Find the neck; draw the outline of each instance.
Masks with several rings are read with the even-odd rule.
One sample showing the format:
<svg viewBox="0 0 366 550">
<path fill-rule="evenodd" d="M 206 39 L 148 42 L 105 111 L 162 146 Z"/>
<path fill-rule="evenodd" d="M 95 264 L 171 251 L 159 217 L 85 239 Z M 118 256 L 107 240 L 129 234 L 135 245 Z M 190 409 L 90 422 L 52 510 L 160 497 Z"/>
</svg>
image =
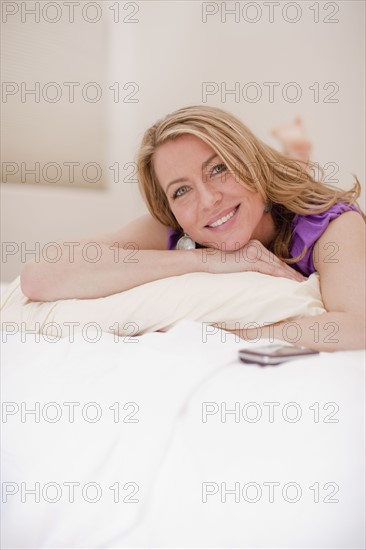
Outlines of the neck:
<svg viewBox="0 0 366 550">
<path fill-rule="evenodd" d="M 259 240 L 267 249 L 271 243 L 272 243 L 276 236 L 277 232 L 276 226 L 271 212 L 269 212 L 264 214 L 259 227 L 257 229 L 253 238 Z"/>
</svg>

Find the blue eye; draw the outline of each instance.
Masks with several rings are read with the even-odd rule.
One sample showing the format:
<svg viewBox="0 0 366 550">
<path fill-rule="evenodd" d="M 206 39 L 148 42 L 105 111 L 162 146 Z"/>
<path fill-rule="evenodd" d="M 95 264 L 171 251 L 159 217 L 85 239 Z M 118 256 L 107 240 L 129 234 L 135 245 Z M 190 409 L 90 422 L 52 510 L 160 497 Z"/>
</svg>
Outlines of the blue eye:
<svg viewBox="0 0 366 550">
<path fill-rule="evenodd" d="M 185 193 L 181 193 L 182 188 L 183 189 L 186 189 L 187 187 L 188 186 L 183 186 L 179 188 L 174 192 L 172 199 L 173 197 L 173 200 L 177 198 L 178 198 L 184 194 Z"/>
<path fill-rule="evenodd" d="M 220 163 L 220 164 L 215 165 L 210 173 L 214 175 L 222 173 L 228 169 L 224 163 Z M 222 168 L 214 174 L 213 173 L 217 168 Z"/>
</svg>

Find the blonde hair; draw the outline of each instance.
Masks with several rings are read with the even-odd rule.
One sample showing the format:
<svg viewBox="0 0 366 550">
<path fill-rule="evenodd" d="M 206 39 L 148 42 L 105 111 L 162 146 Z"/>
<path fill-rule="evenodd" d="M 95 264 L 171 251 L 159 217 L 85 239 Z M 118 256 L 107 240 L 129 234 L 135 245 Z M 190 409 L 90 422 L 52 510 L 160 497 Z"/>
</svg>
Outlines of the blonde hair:
<svg viewBox="0 0 366 550">
<path fill-rule="evenodd" d="M 171 210 L 166 196 L 154 172 L 153 157 L 158 147 L 167 141 L 176 139 L 185 134 L 190 134 L 198 137 L 212 148 L 220 157 L 230 171 L 242 185 L 259 193 L 265 202 L 272 204 L 272 213 L 276 228 L 276 237 L 269 247 L 276 255 L 289 263 L 293 263 L 303 256 L 306 250 L 297 258 L 290 260 L 291 222 L 296 214 L 316 214 L 324 212 L 338 202 L 354 203 L 360 194 L 361 186 L 355 175 L 356 182 L 350 191 L 344 191 L 316 180 L 308 171 L 317 167 L 311 162 L 307 164 L 295 161 L 273 149 L 257 138 L 253 134 L 243 123 L 230 113 L 215 107 L 197 105 L 179 109 L 158 121 L 145 132 L 137 157 L 137 166 L 140 190 L 150 212 L 153 217 L 164 225 L 182 230 Z M 324 172 L 319 170 L 323 177 Z"/>
</svg>

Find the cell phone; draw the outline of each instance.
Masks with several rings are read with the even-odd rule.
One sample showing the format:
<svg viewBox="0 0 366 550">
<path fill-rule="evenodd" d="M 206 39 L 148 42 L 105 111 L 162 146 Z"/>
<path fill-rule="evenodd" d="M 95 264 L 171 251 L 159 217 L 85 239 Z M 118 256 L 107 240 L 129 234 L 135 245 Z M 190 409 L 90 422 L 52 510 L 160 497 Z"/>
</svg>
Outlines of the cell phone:
<svg viewBox="0 0 366 550">
<path fill-rule="evenodd" d="M 253 349 L 239 349 L 239 356 L 240 360 L 246 363 L 254 363 L 263 366 L 276 365 L 299 358 L 317 354 L 320 352 L 309 348 L 296 346 L 276 344 L 271 344 L 255 348 Z"/>
</svg>

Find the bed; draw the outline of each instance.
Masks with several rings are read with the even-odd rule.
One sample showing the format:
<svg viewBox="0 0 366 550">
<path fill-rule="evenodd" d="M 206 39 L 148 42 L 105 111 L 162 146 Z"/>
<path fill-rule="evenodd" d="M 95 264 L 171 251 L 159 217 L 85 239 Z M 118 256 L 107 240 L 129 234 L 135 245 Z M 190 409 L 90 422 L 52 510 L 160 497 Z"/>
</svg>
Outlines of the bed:
<svg viewBox="0 0 366 550">
<path fill-rule="evenodd" d="M 66 338 L 53 339 L 38 333 L 2 332 L 2 549 L 17 549 L 361 549 L 365 547 L 365 351 L 326 353 L 267 368 L 240 363 L 237 353 L 244 343 L 231 333 L 212 327 L 203 334 L 203 323 L 184 318 L 166 331 L 149 331 L 137 336 L 123 336 L 103 331 L 98 335 L 75 333 L 73 341 Z M 265 342 L 259 340 L 245 346 L 255 347 Z"/>
</svg>

